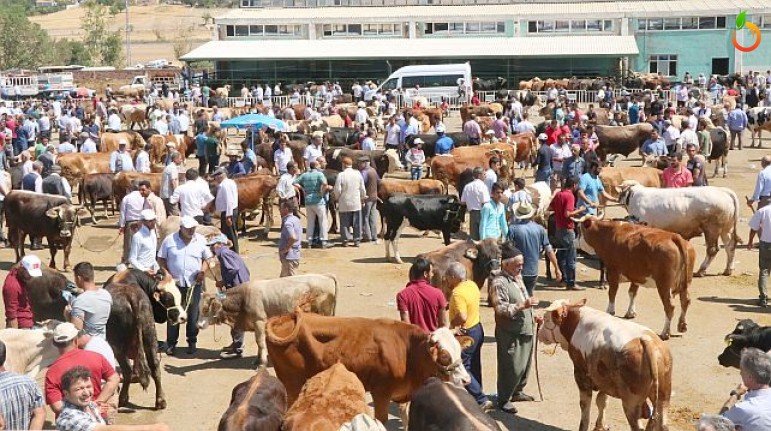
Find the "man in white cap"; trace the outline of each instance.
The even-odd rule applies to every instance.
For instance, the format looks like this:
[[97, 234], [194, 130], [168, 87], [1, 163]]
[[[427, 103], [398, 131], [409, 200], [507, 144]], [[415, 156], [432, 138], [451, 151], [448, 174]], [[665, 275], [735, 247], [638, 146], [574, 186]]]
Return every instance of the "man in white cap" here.
[[186, 182], [178, 187], [174, 191], [169, 200], [172, 206], [179, 204], [180, 212], [180, 216], [190, 216], [200, 223], [204, 224], [204, 210], [214, 199], [208, 187], [202, 187], [198, 181], [199, 175], [198, 171], [194, 168], [190, 168], [185, 173]]
[[[206, 239], [201, 235], [195, 232], [198, 222], [191, 217], [182, 217], [179, 231], [172, 234], [165, 238], [158, 253], [158, 262], [161, 268], [169, 272], [174, 279], [181, 292], [182, 300], [182, 305], [187, 311], [186, 335], [188, 347], [187, 354], [194, 354], [197, 350], [197, 345], [199, 304], [205, 275], [202, 270], [204, 261], [214, 257], [206, 243]], [[179, 325], [168, 323], [167, 328], [166, 353], [173, 357], [176, 353], [176, 347], [179, 336]]]
[[76, 286], [84, 292], [79, 295], [72, 301], [72, 305], [65, 307], [65, 315], [78, 329], [82, 329], [90, 335], [106, 339], [106, 326], [112, 306], [112, 297], [109, 292], [95, 283], [94, 270], [92, 264], [88, 262], [79, 262], [73, 269]]
[[369, 118], [368, 114], [366, 110], [366, 102], [361, 101], [356, 104], [358, 108], [355, 115], [355, 122], [358, 127], [365, 126]]
[[465, 186], [461, 198], [461, 202], [466, 208], [469, 213], [470, 222], [469, 229], [469, 236], [475, 240], [479, 240], [479, 226], [481, 218], [481, 211], [483, 207], [490, 199], [490, 193], [484, 181], [485, 177], [485, 170], [481, 167], [474, 167], [473, 172], [474, 180]]
[[132, 160], [131, 155], [127, 150], [128, 143], [126, 139], [119, 139], [118, 148], [111, 155], [109, 164], [111, 173], [116, 173], [124, 171], [134, 171], [133, 161]]
[[437, 125], [436, 129], [437, 139], [435, 145], [435, 155], [449, 154], [454, 147], [454, 142], [452, 138], [445, 134], [446, 129], [444, 125]]
[[[224, 234], [220, 234], [209, 239], [207, 243], [218, 260], [221, 273], [221, 278], [216, 284], [217, 288], [221, 291], [235, 287], [250, 281], [250, 273], [245, 263], [238, 253], [235, 252], [228, 247], [228, 239]], [[244, 340], [244, 331], [233, 327], [231, 330], [232, 344], [224, 349], [220, 355], [221, 358], [226, 359], [237, 358], [242, 356]]]
[[170, 155], [171, 162], [164, 169], [161, 181], [160, 192], [160, 196], [164, 203], [164, 206], [167, 214], [172, 215], [178, 215], [177, 206], [171, 203], [170, 199], [173, 194], [179, 185], [179, 165], [181, 165], [183, 159], [181, 153], [171, 150]]
[[150, 209], [145, 209], [140, 212], [141, 228], [132, 236], [129, 253], [128, 262], [133, 268], [138, 269], [152, 275], [156, 273], [159, 268], [156, 258], [157, 250], [156, 215], [154, 211]]
[[311, 162], [315, 161], [319, 157], [323, 156], [322, 148], [324, 133], [321, 131], [314, 131], [312, 134], [311, 143], [307, 146], [303, 157], [306, 161], [306, 166], [309, 170]]
[[237, 253], [239, 252], [238, 241], [238, 236], [236, 230], [239, 215], [238, 208], [238, 192], [236, 182], [226, 177], [224, 168], [218, 168], [214, 173], [214, 179], [217, 185], [215, 204], [215, 211], [220, 214], [221, 226], [221, 230], [233, 244], [233, 250]]
[[41, 261], [36, 255], [26, 255], [19, 264], [12, 266], [5, 279], [2, 290], [5, 313], [5, 323], [7, 328], [31, 329], [34, 325], [34, 318], [31, 307], [31, 303], [27, 293], [26, 284], [31, 278], [42, 276], [42, 268]]
[[540, 142], [540, 146], [538, 149], [534, 165], [537, 169], [535, 175], [535, 181], [538, 182], [540, 181], [549, 183], [552, 172], [552, 153], [548, 141], [548, 136], [544, 133], [538, 134], [538, 141]]

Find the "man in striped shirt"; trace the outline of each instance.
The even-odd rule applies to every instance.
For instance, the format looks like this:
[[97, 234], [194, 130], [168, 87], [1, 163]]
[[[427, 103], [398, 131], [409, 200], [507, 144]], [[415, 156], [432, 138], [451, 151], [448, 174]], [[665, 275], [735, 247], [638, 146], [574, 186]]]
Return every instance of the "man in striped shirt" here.
[[30, 377], [5, 370], [4, 366], [6, 359], [6, 345], [0, 340], [0, 416], [5, 424], [3, 429], [16, 430], [37, 430], [42, 429], [45, 419], [45, 413], [42, 393], [35, 383]]

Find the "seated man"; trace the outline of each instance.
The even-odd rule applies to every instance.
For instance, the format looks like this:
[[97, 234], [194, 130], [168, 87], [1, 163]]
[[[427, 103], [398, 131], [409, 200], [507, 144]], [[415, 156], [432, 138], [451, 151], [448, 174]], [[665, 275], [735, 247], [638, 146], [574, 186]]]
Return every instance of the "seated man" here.
[[[740, 363], [740, 373], [743, 383], [730, 393], [730, 397], [723, 406], [720, 413], [735, 424], [737, 431], [760, 431], [771, 430], [771, 379], [771, 356], [758, 348], [747, 348], [742, 351]], [[739, 401], [745, 394], [744, 401]]]

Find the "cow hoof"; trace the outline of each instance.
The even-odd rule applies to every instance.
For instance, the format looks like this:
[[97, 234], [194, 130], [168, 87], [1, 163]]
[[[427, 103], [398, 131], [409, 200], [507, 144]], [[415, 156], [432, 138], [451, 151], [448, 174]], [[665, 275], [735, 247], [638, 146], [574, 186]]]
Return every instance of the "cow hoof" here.
[[624, 317], [626, 319], [632, 319], [636, 318], [636, 313], [634, 312], [627, 312]]
[[704, 277], [706, 275], [706, 271], [701, 271], [694, 273], [693, 277]]
[[678, 325], [678, 330], [680, 333], [684, 333], [687, 332], [687, 323], [685, 322], [679, 322]]
[[732, 269], [727, 269], [721, 274], [724, 276], [731, 276], [732, 273]]
[[606, 426], [595, 426], [594, 430], [592, 431], [609, 431], [610, 429], [610, 427]]
[[669, 340], [670, 338], [670, 334], [668, 333], [662, 333], [661, 335], [660, 333], [660, 338], [665, 341]]
[[166, 409], [167, 405], [166, 400], [164, 399], [157, 399], [155, 405], [155, 409], [158, 410], [162, 410]]

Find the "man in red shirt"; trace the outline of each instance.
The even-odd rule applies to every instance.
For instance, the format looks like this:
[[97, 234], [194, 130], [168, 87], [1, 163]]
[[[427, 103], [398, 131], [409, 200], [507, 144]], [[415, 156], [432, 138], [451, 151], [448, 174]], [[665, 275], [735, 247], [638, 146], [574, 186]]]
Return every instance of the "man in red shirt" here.
[[101, 354], [90, 351], [79, 349], [77, 340], [79, 332], [72, 323], [66, 322], [58, 325], [54, 330], [53, 339], [54, 345], [58, 348], [60, 355], [47, 370], [45, 378], [45, 394], [46, 402], [57, 416], [63, 408], [63, 396], [64, 392], [61, 386], [61, 377], [69, 370], [78, 365], [86, 367], [91, 373], [94, 400], [99, 405], [102, 416], [107, 417], [109, 401], [116, 391], [119, 383], [119, 377], [113, 368]]
[[679, 188], [692, 186], [694, 181], [691, 173], [682, 162], [683, 156], [682, 152], [678, 150], [669, 160], [669, 166], [662, 172], [664, 187], [669, 188]]
[[11, 328], [28, 329], [34, 327], [34, 319], [29, 298], [26, 288], [26, 284], [31, 278], [42, 276], [41, 261], [36, 255], [27, 255], [21, 261], [20, 265], [14, 265], [10, 270], [5, 279], [2, 291], [6, 317], [6, 327]]
[[557, 250], [557, 261], [565, 283], [567, 290], [583, 290], [586, 289], [575, 285], [576, 265], [575, 232], [575, 224], [571, 218], [586, 211], [586, 207], [575, 209], [575, 195], [577, 183], [577, 178], [573, 177], [568, 177], [564, 181], [561, 191], [556, 194], [552, 200], [550, 206], [554, 213], [556, 230]]
[[430, 333], [441, 327], [448, 327], [447, 302], [441, 290], [431, 285], [428, 281], [431, 276], [431, 263], [427, 259], [420, 257], [413, 263], [409, 273], [410, 281], [404, 289], [397, 294], [397, 307], [400, 313], [401, 321], [415, 325]]

